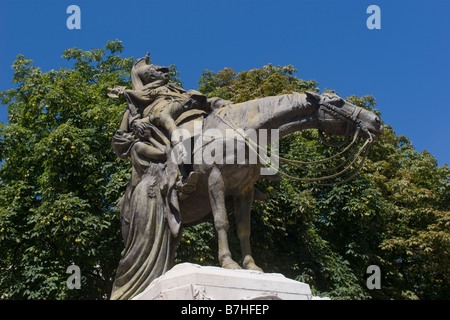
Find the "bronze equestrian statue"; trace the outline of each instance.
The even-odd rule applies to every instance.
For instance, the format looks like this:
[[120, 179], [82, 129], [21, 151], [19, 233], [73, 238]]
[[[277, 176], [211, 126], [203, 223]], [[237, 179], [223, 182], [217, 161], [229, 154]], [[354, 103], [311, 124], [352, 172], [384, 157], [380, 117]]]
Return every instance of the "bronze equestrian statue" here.
[[[371, 141], [382, 133], [381, 120], [373, 113], [356, 106], [333, 94], [321, 94], [310, 92], [288, 94], [263, 98], [235, 104], [219, 98], [208, 99], [200, 93], [193, 90], [187, 91], [169, 82], [168, 68], [148, 64], [148, 55], [135, 63], [132, 72], [132, 91], [119, 86], [110, 90], [110, 96], [115, 97], [122, 95], [127, 99], [127, 108], [120, 127], [113, 137], [112, 146], [117, 155], [122, 158], [131, 158], [132, 174], [128, 187], [119, 205], [125, 250], [119, 264], [110, 299], [130, 299], [144, 290], [154, 280], [172, 267], [176, 249], [182, 234], [182, 229], [212, 219], [218, 238], [218, 260], [223, 268], [236, 269], [241, 268], [232, 258], [228, 245], [228, 220], [226, 203], [233, 202], [238, 236], [240, 242], [243, 268], [262, 271], [256, 264], [252, 256], [250, 242], [250, 214], [255, 195], [254, 185], [265, 168], [274, 163], [259, 155], [259, 134], [273, 130], [279, 138], [306, 129], [316, 129], [333, 135], [367, 139], [367, 151]], [[257, 134], [251, 139], [235, 139], [231, 145], [227, 134], [230, 130], [237, 132], [252, 132]], [[240, 163], [235, 160], [238, 154], [247, 155]], [[257, 156], [257, 161], [250, 161], [251, 149]], [[221, 153], [216, 150], [224, 150], [232, 145], [231, 152]], [[214, 161], [201, 157], [202, 153], [210, 155]], [[267, 145], [274, 141], [267, 137]]]

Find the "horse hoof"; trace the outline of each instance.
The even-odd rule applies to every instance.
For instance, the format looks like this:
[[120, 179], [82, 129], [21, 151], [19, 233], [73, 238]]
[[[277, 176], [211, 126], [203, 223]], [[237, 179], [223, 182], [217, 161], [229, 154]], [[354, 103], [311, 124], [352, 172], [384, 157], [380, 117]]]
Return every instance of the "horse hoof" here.
[[257, 271], [263, 273], [264, 273], [262, 269], [256, 265], [253, 258], [249, 256], [247, 256], [244, 260], [243, 265], [244, 269]]
[[229, 269], [242, 269], [236, 262], [232, 261], [228, 262], [222, 265], [222, 268]]
[[259, 267], [255, 264], [254, 263], [250, 263], [243, 267], [248, 270], [250, 270], [257, 271], [263, 273], [265, 272]]

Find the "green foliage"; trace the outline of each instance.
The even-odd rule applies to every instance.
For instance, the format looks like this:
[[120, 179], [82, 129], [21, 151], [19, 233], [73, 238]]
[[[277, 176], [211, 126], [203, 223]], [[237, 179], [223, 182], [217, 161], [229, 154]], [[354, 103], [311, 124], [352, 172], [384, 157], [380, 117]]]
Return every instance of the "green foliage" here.
[[276, 67], [270, 64], [260, 69], [254, 69], [237, 73], [232, 69], [226, 68], [216, 73], [208, 70], [204, 71], [199, 81], [199, 90], [209, 97], [219, 97], [236, 102], [243, 102], [252, 99], [288, 93], [295, 91], [301, 92], [306, 90], [317, 91], [317, 82], [313, 80], [305, 81], [293, 76], [298, 71], [292, 66], [280, 66]]
[[176, 67], [174, 64], [170, 64], [172, 65], [169, 65], [169, 70], [170, 82], [171, 82], [182, 87], [183, 85], [183, 84], [180, 78], [180, 73], [177, 69], [176, 71]]
[[[0, 128], [0, 150], [3, 161], [0, 171], [0, 241], [2, 249], [0, 253], [0, 294], [11, 299], [95, 299], [105, 297], [109, 294], [122, 247], [119, 221], [115, 206], [122, 194], [129, 174], [129, 163], [117, 159], [110, 147], [112, 134], [117, 128], [125, 105], [106, 97], [107, 88], [116, 85], [126, 85], [133, 60], [120, 58], [119, 53], [124, 49], [119, 41], [107, 42], [106, 48], [87, 51], [76, 49], [65, 50], [63, 59], [74, 60], [74, 68], [54, 70], [45, 73], [33, 66], [32, 61], [19, 55], [12, 66], [15, 71], [13, 80], [17, 87], [1, 93], [1, 101], [8, 106], [9, 122]], [[66, 268], [74, 263], [81, 268], [81, 290], [68, 290]]]

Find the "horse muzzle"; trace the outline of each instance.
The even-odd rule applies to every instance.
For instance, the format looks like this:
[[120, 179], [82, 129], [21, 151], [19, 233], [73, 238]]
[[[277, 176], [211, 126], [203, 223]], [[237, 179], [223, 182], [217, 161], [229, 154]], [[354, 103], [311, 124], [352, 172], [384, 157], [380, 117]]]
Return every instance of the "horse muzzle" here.
[[381, 119], [376, 115], [372, 112], [366, 110], [362, 110], [358, 123], [360, 127], [362, 132], [366, 134], [369, 138], [375, 139], [377, 138], [383, 133], [384, 129]]

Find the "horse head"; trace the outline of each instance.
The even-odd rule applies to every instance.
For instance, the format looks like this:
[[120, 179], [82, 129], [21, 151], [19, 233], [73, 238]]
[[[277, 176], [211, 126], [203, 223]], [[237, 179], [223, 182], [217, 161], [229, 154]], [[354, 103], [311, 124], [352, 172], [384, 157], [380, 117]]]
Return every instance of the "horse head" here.
[[335, 94], [329, 93], [320, 94], [313, 92], [305, 92], [308, 102], [317, 107], [318, 128], [320, 133], [324, 133], [331, 136], [345, 136], [346, 140], [351, 136], [357, 133], [371, 140], [377, 138], [383, 131], [383, 127], [380, 119], [377, 115], [370, 111], [357, 106], [347, 101]]

